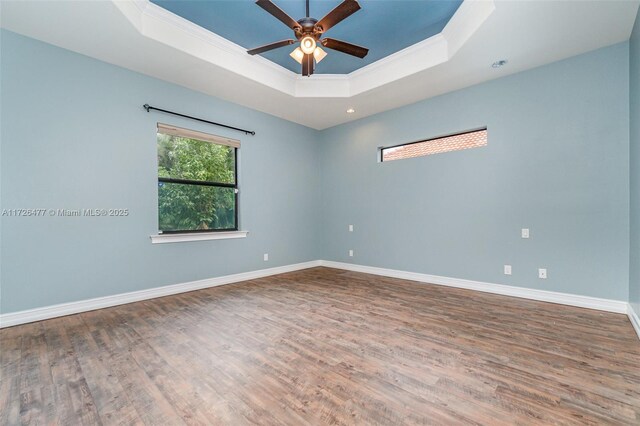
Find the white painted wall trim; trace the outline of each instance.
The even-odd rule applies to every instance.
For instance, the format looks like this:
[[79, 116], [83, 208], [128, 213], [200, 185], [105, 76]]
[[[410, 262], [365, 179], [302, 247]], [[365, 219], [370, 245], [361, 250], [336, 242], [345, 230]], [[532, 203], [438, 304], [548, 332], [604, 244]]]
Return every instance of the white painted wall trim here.
[[0, 328], [8, 327], [58, 317], [120, 305], [145, 300], [181, 293], [254, 279], [320, 266], [320, 261], [310, 261], [306, 262], [260, 270], [201, 280], [154, 288], [115, 295], [95, 298], [81, 301], [65, 303], [46, 307], [5, 314], [0, 314]]
[[181, 242], [199, 241], [212, 240], [245, 238], [249, 231], [229, 231], [227, 232], [214, 232], [192, 233], [168, 234], [158, 234], [150, 236], [152, 244], [157, 244]]
[[246, 53], [246, 49], [175, 14], [147, 0], [135, 0], [129, 1], [111, 0], [133, 27], [143, 36], [179, 50], [207, 62], [297, 98], [348, 98], [382, 86], [449, 61], [482, 25], [495, 10], [494, 0], [465, 0], [454, 14], [442, 32], [345, 75], [318, 75], [303, 77], [258, 55], [251, 56]]
[[228, 284], [306, 269], [320, 266], [409, 280], [425, 283], [454, 287], [503, 295], [618, 313], [626, 313], [640, 339], [640, 320], [628, 302], [524, 288], [446, 277], [353, 264], [321, 260], [307, 262], [189, 282], [138, 291], [33, 309], [0, 315], [0, 328], [7, 327], [104, 308], [181, 293]]
[[631, 323], [637, 334], [639, 339], [640, 339], [640, 318], [636, 312], [634, 310], [631, 304], [629, 304], [628, 307], [627, 314]]
[[323, 260], [319, 262], [322, 266], [408, 280], [485, 292], [541, 301], [618, 313], [628, 313], [628, 302], [555, 292], [474, 281], [426, 274], [402, 271], [382, 268]]

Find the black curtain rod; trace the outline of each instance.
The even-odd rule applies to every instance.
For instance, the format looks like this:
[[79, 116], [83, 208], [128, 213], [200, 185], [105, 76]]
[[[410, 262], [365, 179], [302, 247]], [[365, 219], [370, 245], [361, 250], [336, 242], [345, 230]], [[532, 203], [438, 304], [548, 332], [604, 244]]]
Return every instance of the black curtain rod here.
[[146, 104], [142, 106], [148, 113], [150, 110], [154, 110], [186, 118], [202, 122], [209, 124], [226, 128], [242, 132], [246, 134], [255, 135], [255, 131], [252, 131], [230, 126], [191, 116], [175, 112], [158, 108]]

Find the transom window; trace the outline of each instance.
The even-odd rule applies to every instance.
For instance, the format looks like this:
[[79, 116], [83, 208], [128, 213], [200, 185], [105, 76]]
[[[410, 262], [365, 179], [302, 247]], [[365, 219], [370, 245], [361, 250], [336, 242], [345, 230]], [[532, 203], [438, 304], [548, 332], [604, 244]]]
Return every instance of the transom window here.
[[431, 139], [383, 148], [381, 150], [381, 161], [389, 161], [416, 157], [480, 147], [487, 145], [487, 128], [480, 129]]
[[170, 233], [230, 231], [238, 230], [238, 204], [237, 155], [240, 145], [240, 141], [158, 123], [157, 142], [158, 168], [158, 197], [159, 233]]

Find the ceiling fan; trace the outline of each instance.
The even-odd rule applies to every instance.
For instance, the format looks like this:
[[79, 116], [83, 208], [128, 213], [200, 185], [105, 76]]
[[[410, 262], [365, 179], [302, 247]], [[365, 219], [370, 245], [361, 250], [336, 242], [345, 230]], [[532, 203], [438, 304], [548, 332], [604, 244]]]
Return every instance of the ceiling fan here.
[[309, 0], [306, 0], [306, 16], [296, 21], [277, 6], [270, 0], [257, 0], [256, 4], [293, 30], [296, 38], [284, 40], [258, 47], [247, 51], [250, 56], [285, 46], [291, 45], [299, 41], [300, 45], [289, 55], [302, 65], [302, 76], [311, 76], [314, 71], [314, 59], [317, 64], [328, 54], [317, 45], [320, 44], [324, 47], [342, 52], [360, 58], [364, 58], [368, 52], [367, 48], [331, 38], [321, 38], [326, 31], [359, 10], [361, 8], [357, 0], [344, 0], [324, 17], [319, 20], [309, 17]]

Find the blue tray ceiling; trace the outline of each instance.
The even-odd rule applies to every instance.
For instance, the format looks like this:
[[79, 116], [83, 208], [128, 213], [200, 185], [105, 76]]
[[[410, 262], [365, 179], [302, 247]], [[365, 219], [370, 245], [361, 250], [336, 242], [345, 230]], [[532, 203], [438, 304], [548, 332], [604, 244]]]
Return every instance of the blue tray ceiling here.
[[[359, 0], [362, 9], [327, 31], [326, 36], [364, 46], [369, 48], [369, 54], [363, 59], [352, 57], [343, 53], [327, 49], [328, 56], [316, 66], [316, 74], [346, 74], [441, 32], [461, 4], [463, 0]], [[293, 31], [255, 4], [254, 0], [151, 0], [156, 4], [247, 49], [293, 37]], [[266, 58], [296, 73], [300, 73], [300, 65], [288, 55], [296, 46], [292, 45], [261, 54]], [[305, 15], [305, 0], [272, 0], [296, 21]], [[341, 0], [310, 0], [310, 15], [318, 20], [339, 4]]]

